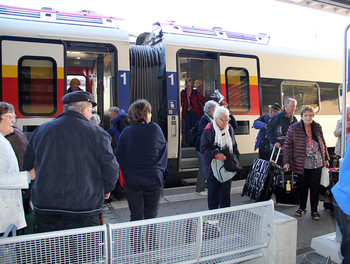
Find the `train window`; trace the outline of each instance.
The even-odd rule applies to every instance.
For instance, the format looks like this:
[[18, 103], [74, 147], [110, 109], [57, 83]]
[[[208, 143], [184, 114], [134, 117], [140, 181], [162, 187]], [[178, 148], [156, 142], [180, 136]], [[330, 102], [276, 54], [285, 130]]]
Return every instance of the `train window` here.
[[287, 81], [283, 81], [281, 84], [282, 96], [282, 103], [287, 98], [292, 98], [296, 99], [298, 103], [297, 106], [296, 112], [299, 113], [302, 107], [306, 105], [312, 106], [315, 110], [315, 112], [319, 112], [320, 108], [320, 104], [319, 87], [316, 83], [310, 82]]
[[225, 74], [226, 80], [227, 98], [229, 105], [229, 109], [231, 113], [235, 114], [239, 114], [248, 113], [250, 109], [250, 103], [249, 82], [249, 78], [248, 71], [243, 68], [227, 68]]
[[57, 110], [57, 78], [56, 71], [57, 67], [54, 59], [47, 57], [39, 57], [25, 56], [19, 59], [18, 71], [19, 71], [19, 87], [18, 91], [19, 95], [19, 110], [22, 114], [27, 116], [38, 115], [53, 115]]
[[69, 86], [71, 80], [75, 78], [79, 80], [81, 84], [79, 86], [82, 90], [86, 91], [86, 77], [82, 75], [67, 75], [67, 84], [66, 89], [68, 90], [70, 86], [70, 84]]
[[[343, 100], [343, 98], [342, 100], [343, 96], [342, 85], [339, 85], [338, 91], [339, 95], [339, 111], [342, 112]], [[348, 89], [346, 98], [347, 102], [347, 105], [350, 105], [350, 92]]]

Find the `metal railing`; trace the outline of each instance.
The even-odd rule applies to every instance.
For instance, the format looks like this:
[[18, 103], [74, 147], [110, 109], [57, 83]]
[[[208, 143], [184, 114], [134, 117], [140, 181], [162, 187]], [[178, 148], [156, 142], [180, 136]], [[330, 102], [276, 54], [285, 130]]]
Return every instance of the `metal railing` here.
[[236, 263], [263, 256], [261, 249], [268, 246], [272, 233], [274, 220], [274, 210], [273, 201], [269, 201], [201, 212], [130, 222], [61, 231], [20, 236], [9, 238], [0, 239], [0, 263], [147, 263]]

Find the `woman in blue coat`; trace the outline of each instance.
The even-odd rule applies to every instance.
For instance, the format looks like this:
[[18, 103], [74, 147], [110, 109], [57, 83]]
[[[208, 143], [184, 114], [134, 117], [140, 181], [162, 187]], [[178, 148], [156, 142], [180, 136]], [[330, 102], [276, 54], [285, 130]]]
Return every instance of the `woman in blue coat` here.
[[230, 194], [232, 179], [222, 183], [217, 180], [212, 172], [211, 163], [214, 158], [223, 161], [227, 160], [224, 154], [228, 150], [232, 155], [234, 152], [238, 159], [239, 154], [232, 126], [229, 124], [230, 118], [228, 109], [223, 107], [216, 107], [213, 118], [213, 121], [206, 126], [202, 134], [200, 144], [200, 151], [203, 156], [203, 168], [204, 176], [207, 180], [208, 196], [208, 206], [210, 210], [219, 208], [228, 207], [230, 206]]
[[153, 218], [157, 216], [159, 202], [163, 187], [164, 177], [167, 165], [167, 143], [160, 127], [151, 121], [151, 106], [147, 100], [138, 100], [131, 105], [128, 113], [132, 124], [124, 129], [119, 138], [116, 153], [117, 158], [124, 176], [124, 191], [128, 202], [131, 215], [131, 221]]

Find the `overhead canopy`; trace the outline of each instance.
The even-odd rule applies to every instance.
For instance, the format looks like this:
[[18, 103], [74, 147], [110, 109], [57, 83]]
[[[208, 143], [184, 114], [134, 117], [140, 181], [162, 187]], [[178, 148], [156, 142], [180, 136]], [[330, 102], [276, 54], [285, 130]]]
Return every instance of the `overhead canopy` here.
[[278, 0], [280, 1], [297, 4], [298, 5], [306, 6], [312, 8], [318, 9], [339, 14], [350, 16], [350, 0]]

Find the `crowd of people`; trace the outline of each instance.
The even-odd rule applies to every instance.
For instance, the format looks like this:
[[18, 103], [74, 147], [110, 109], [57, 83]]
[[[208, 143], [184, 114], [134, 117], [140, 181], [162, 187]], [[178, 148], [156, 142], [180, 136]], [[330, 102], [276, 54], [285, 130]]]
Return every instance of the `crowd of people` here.
[[[2, 198], [0, 204], [0, 233], [4, 233], [9, 224], [15, 224], [18, 229], [23, 229], [34, 209], [38, 232], [51, 231], [97, 225], [102, 223], [101, 213], [104, 200], [109, 198], [115, 189], [117, 181], [123, 178], [122, 185], [129, 205], [131, 221], [153, 218], [157, 216], [167, 165], [167, 142], [160, 127], [151, 121], [152, 109], [148, 101], [143, 99], [135, 101], [129, 108], [128, 113], [117, 107], [111, 107], [107, 113], [113, 127], [106, 131], [100, 125], [99, 116], [95, 114], [93, 108], [97, 105], [90, 93], [79, 89], [79, 85], [74, 78], [71, 83], [72, 89], [61, 99], [65, 110], [57, 118], [38, 127], [33, 133], [28, 143], [22, 131], [15, 127], [15, 113], [13, 105], [0, 101], [0, 194]], [[300, 122], [295, 115], [297, 100], [288, 97], [284, 102], [284, 109], [277, 103], [268, 106], [270, 112], [254, 121], [253, 127], [259, 130], [254, 149], [259, 149], [259, 157], [269, 161], [273, 147], [282, 148], [283, 152], [277, 163], [287, 171], [292, 169], [298, 178], [298, 187], [300, 191], [300, 205], [295, 214], [299, 218], [306, 214], [306, 206], [310, 190], [311, 217], [315, 220], [321, 219], [317, 209], [322, 167], [329, 166], [330, 158], [320, 124], [314, 121], [315, 112], [312, 106], [302, 106], [300, 113]], [[235, 119], [229, 111], [226, 103], [217, 91], [208, 101], [203, 97], [199, 89], [193, 87], [191, 78], [186, 78], [186, 87], [181, 93], [182, 117], [184, 121], [184, 131], [183, 142], [186, 147], [189, 130], [198, 122], [194, 147], [197, 151], [199, 163], [196, 191], [208, 195], [208, 209], [216, 209], [230, 206], [230, 193], [232, 178], [237, 172], [237, 163], [234, 170], [229, 164], [234, 160], [239, 161], [239, 153], [234, 131], [238, 127]], [[348, 177], [343, 177], [341, 172], [339, 183], [333, 188], [337, 220], [349, 223], [349, 209], [343, 198], [349, 196]], [[215, 162], [223, 162], [225, 175], [219, 175], [213, 168]], [[339, 120], [334, 134], [337, 138], [341, 136], [340, 128], [343, 123]], [[349, 227], [342, 224], [341, 229], [346, 238]], [[346, 240], [341, 247], [348, 247], [350, 243]], [[340, 155], [339, 142], [335, 154]], [[30, 203], [28, 189], [30, 185]]]

